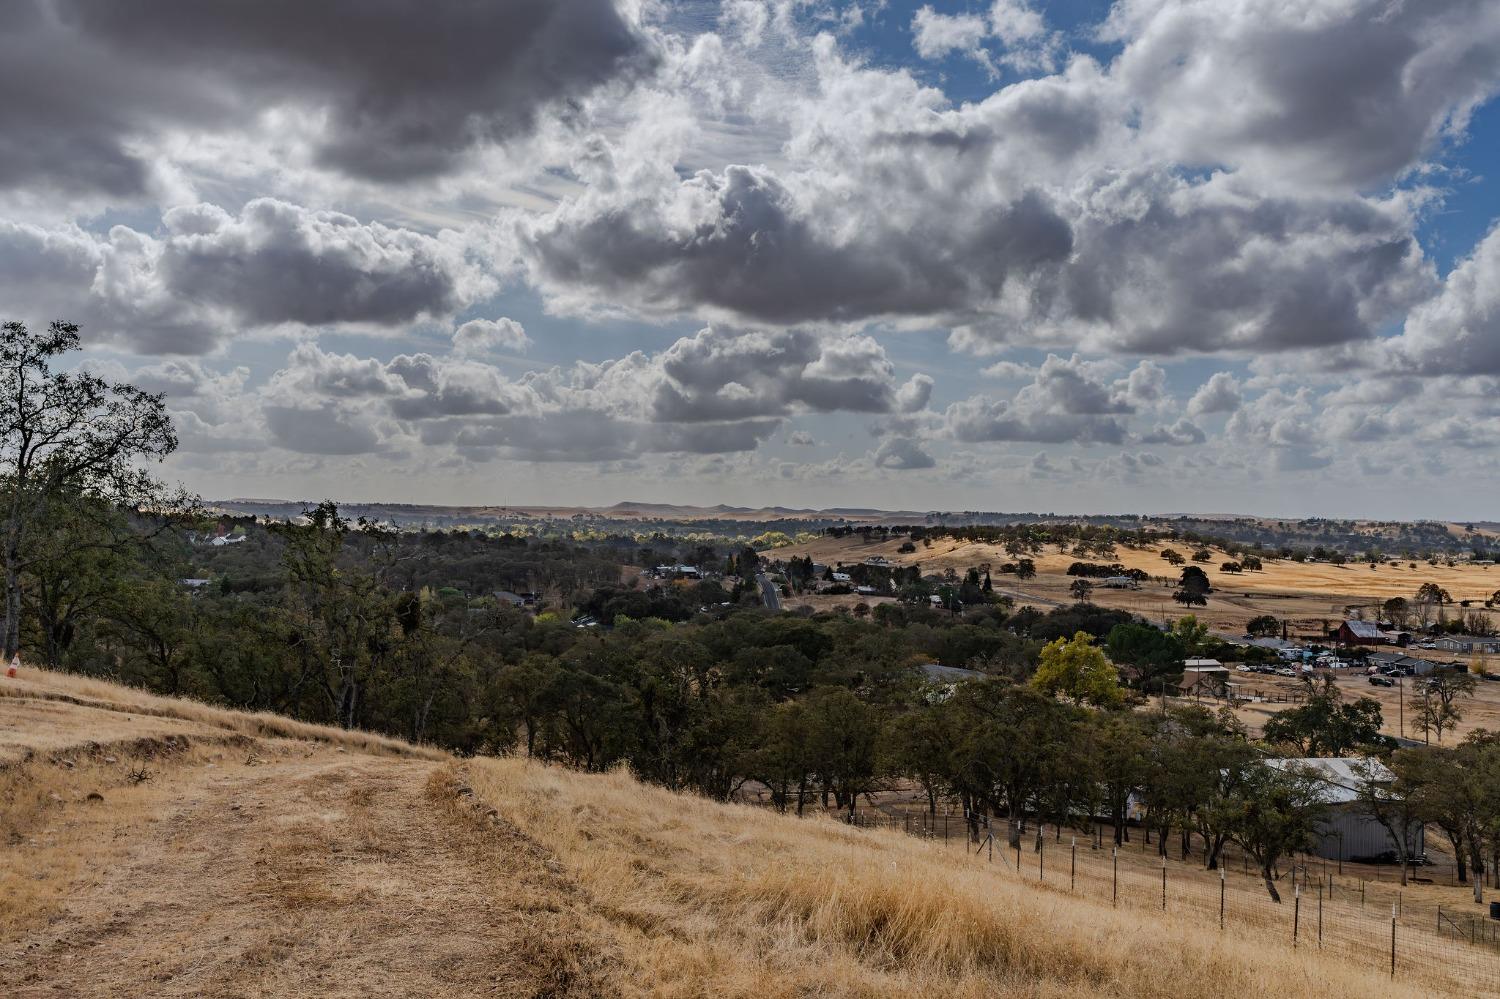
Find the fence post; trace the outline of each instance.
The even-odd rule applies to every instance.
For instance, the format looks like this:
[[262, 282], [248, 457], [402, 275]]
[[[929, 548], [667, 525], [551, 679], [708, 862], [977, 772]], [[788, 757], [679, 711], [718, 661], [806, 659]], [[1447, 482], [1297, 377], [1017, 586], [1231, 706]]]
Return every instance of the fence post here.
[[1070, 871], [1070, 892], [1074, 891], [1076, 884], [1076, 858], [1077, 848], [1076, 835], [1072, 837], [1071, 848]]
[[1167, 861], [1164, 856], [1162, 864], [1162, 910], [1166, 911], [1167, 893]]
[[1396, 948], [1397, 908], [1393, 904], [1391, 919], [1390, 968], [1390, 977], [1394, 979], [1396, 968]]
[[1118, 889], [1118, 847], [1114, 847], [1112, 851], [1113, 874], [1112, 889], [1112, 905], [1117, 907]]
[[1365, 903], [1366, 883], [1365, 879], [1361, 878], [1360, 883], [1360, 898], [1362, 911], [1365, 907]]
[[1323, 945], [1323, 889], [1320, 882], [1318, 897], [1317, 932], [1318, 947], [1321, 949]]
[[1294, 927], [1293, 940], [1294, 950], [1298, 945], [1298, 935], [1300, 919], [1300, 887], [1296, 886], [1294, 881]]
[[1225, 928], [1225, 905], [1226, 877], [1223, 865], [1221, 864], [1219, 870], [1221, 883], [1220, 888], [1219, 922], [1221, 931]]
[[1044, 825], [1039, 827], [1038, 849], [1039, 857], [1039, 882], [1045, 881], [1045, 844]]

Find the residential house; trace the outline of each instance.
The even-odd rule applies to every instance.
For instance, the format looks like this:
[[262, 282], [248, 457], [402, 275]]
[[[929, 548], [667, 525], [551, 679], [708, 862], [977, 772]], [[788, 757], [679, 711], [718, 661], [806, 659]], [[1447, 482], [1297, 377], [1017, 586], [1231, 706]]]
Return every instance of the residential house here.
[[1431, 672], [1438, 665], [1428, 660], [1414, 657], [1401, 653], [1389, 651], [1378, 651], [1367, 654], [1366, 663], [1380, 672], [1390, 672], [1394, 670], [1408, 670], [1413, 676], [1422, 676]]
[[1432, 643], [1436, 648], [1447, 652], [1469, 654], [1500, 654], [1500, 638], [1463, 635], [1445, 635], [1433, 639]]
[[498, 603], [508, 604], [513, 607], [520, 608], [525, 604], [524, 598], [520, 595], [507, 590], [500, 590], [492, 592]]
[[1217, 698], [1225, 697], [1228, 693], [1229, 669], [1218, 661], [1213, 659], [1189, 659], [1184, 662], [1183, 677], [1179, 687], [1180, 696], [1187, 697], [1207, 696]]

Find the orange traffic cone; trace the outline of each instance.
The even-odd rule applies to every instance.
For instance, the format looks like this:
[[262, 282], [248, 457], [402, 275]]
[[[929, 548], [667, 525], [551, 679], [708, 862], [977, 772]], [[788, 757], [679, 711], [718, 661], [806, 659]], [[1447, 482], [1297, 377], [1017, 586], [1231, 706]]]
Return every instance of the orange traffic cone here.
[[18, 670], [20, 665], [19, 654], [15, 654], [6, 671], [7, 678], [16, 678], [18, 674]]

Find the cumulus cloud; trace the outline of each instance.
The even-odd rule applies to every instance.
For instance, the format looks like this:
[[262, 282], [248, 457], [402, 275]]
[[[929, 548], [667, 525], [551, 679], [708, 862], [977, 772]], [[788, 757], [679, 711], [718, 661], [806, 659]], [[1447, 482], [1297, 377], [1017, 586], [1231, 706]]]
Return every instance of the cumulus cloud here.
[[1169, 426], [1159, 426], [1141, 436], [1141, 442], [1147, 444], [1165, 444], [1177, 446], [1195, 445], [1204, 443], [1207, 439], [1206, 433], [1185, 416]]
[[1050, 354], [1032, 381], [1007, 401], [980, 394], [949, 406], [944, 414], [945, 429], [953, 438], [963, 442], [1026, 441], [1042, 443], [1121, 444], [1128, 434], [1126, 416], [1135, 411], [1131, 403], [1094, 375], [1088, 363], [1075, 356], [1067, 361]]
[[452, 339], [455, 351], [465, 354], [477, 354], [494, 351], [524, 352], [533, 344], [521, 323], [503, 317], [497, 320], [477, 319], [465, 322], [455, 330]]
[[936, 461], [918, 441], [909, 438], [893, 437], [884, 440], [874, 454], [873, 461], [876, 467], [899, 470], [913, 470], [935, 467]]
[[920, 373], [915, 375], [898, 390], [895, 398], [896, 408], [903, 413], [914, 413], [925, 408], [930, 398], [935, 382], [930, 376]]
[[992, 42], [1002, 51], [997, 61], [1020, 70], [1052, 70], [1061, 41], [1061, 36], [1048, 31], [1044, 17], [1025, 0], [996, 0], [986, 14], [967, 13], [952, 15], [942, 14], [925, 5], [916, 12], [911, 23], [914, 48], [923, 59], [939, 60], [957, 52], [973, 60], [995, 75], [997, 60], [986, 46]]
[[341, 213], [311, 210], [272, 199], [256, 199], [236, 216], [207, 203], [172, 209], [163, 216], [163, 233], [153, 236], [119, 224], [101, 238], [71, 226], [49, 229], [35, 225], [0, 222], [0, 292], [16, 313], [37, 323], [62, 316], [79, 323], [90, 338], [110, 338], [135, 351], [160, 354], [200, 354], [210, 351], [241, 329], [344, 324], [385, 328], [443, 318], [495, 289], [495, 280], [483, 270], [456, 233], [446, 231], [434, 236], [357, 220]]
[[1443, 136], [1463, 127], [1471, 110], [1500, 84], [1500, 15], [1488, 0], [1429, 0], [1419, 3], [1355, 0], [1333, 3], [1303, 3], [1284, 0], [1122, 0], [1112, 7], [1104, 37], [1125, 43], [1112, 74], [1140, 112], [1142, 130], [1169, 160], [1196, 166], [1228, 166], [1252, 172], [1263, 180], [1362, 189], [1390, 180], [1416, 164]]
[[[656, 453], [712, 454], [756, 449], [792, 415], [836, 411], [891, 413], [925, 400], [933, 382], [924, 375], [899, 384], [882, 348], [868, 336], [820, 337], [800, 332], [738, 332], [708, 328], [653, 355], [637, 351], [619, 359], [530, 372], [513, 378], [470, 355], [400, 354], [387, 361], [327, 351], [310, 342], [299, 345], [259, 392], [271, 435], [282, 448], [328, 454], [375, 452], [391, 448], [396, 439], [413, 439], [429, 446], [450, 446], [473, 461], [498, 456], [543, 461], [605, 461]], [[296, 432], [298, 415], [321, 428], [318, 435], [302, 439]], [[914, 445], [889, 459], [916, 461], [920, 448]], [[793, 435], [790, 444], [813, 444], [806, 433]]]
[[332, 170], [376, 180], [401, 181], [444, 173], [472, 149], [526, 132], [545, 109], [560, 108], [613, 80], [636, 78], [655, 59], [642, 33], [612, 0], [509, 0], [505, 3], [395, 2], [269, 0], [248, 5], [169, 0], [130, 10], [108, 0], [20, 0], [6, 16], [6, 31], [0, 35], [0, 90], [8, 95], [0, 110], [0, 186], [26, 185], [127, 196], [145, 193], [153, 169], [145, 147], [177, 128], [209, 133], [250, 128], [268, 111], [295, 111], [317, 121], [306, 133], [313, 162]]
[[953, 346], [982, 352], [1003, 344], [1072, 347], [1137, 354], [1282, 351], [1368, 340], [1402, 310], [1431, 293], [1433, 273], [1413, 235], [1418, 202], [1407, 196], [1373, 198], [1354, 191], [1268, 189], [1240, 173], [1188, 176], [1133, 128], [1133, 100], [1108, 70], [1080, 56], [1061, 74], [1018, 82], [975, 104], [952, 109], [905, 77], [852, 66], [827, 53], [818, 64], [822, 91], [790, 117], [792, 165], [677, 172], [630, 169], [606, 148], [614, 182], [592, 186], [551, 213], [516, 222], [520, 251], [531, 278], [555, 307], [572, 312], [624, 311], [646, 316], [690, 313], [775, 323], [925, 319], [953, 325]]
[[1471, 255], [1460, 262], [1448, 275], [1439, 294], [1416, 307], [1407, 318], [1402, 333], [1388, 344], [1386, 366], [1393, 370], [1433, 374], [1479, 374], [1500, 375], [1500, 227], [1490, 229]]
[[991, 60], [981, 44], [988, 33], [989, 26], [985, 18], [975, 14], [946, 15], [936, 12], [931, 6], [923, 5], [914, 15], [911, 24], [914, 48], [923, 59], [940, 60], [956, 52], [964, 53], [992, 70]]
[[1194, 393], [1188, 404], [1188, 412], [1193, 415], [1200, 416], [1222, 413], [1231, 413], [1238, 410], [1243, 400], [1240, 384], [1234, 376], [1227, 372], [1217, 372]]

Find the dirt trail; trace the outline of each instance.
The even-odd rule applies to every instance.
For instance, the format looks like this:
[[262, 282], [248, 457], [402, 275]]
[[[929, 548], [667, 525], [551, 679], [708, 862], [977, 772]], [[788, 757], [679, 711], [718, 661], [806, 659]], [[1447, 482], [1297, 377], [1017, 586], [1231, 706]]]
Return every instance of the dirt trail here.
[[447, 764], [369, 757], [289, 742], [229, 766], [184, 768], [170, 775], [174, 794], [166, 811], [114, 832], [128, 842], [121, 859], [74, 892], [51, 925], [0, 950], [0, 993], [9, 996], [555, 996], [608, 994], [611, 960], [590, 943], [577, 891], [552, 858], [502, 819], [465, 806]]

